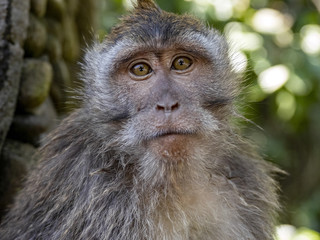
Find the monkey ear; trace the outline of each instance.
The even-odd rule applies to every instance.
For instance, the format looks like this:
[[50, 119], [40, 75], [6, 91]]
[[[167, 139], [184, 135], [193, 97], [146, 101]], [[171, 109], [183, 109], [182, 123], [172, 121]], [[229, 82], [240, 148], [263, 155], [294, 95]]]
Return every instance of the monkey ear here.
[[157, 5], [153, 0], [137, 0], [135, 5], [135, 9], [149, 9], [160, 10], [160, 9]]

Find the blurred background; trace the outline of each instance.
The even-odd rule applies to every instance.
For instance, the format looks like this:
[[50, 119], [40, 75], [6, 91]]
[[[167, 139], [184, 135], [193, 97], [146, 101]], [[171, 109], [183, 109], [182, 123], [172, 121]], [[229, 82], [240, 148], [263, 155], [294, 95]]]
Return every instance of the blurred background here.
[[[244, 112], [244, 116], [256, 124], [243, 122], [245, 134], [256, 144], [264, 157], [289, 173], [278, 178], [281, 184], [283, 210], [280, 216], [280, 223], [293, 225], [298, 228], [298, 233], [302, 231], [301, 227], [306, 227], [320, 232], [320, 0], [185, 0], [157, 0], [158, 5], [164, 10], [181, 14], [190, 13], [202, 19], [208, 25], [217, 29], [225, 35], [231, 44], [232, 52], [231, 57], [236, 71], [244, 75], [244, 102], [241, 107]], [[101, 16], [99, 22], [98, 34], [103, 37], [117, 21], [118, 17], [132, 7], [131, 0], [100, 1]], [[294, 233], [294, 228], [284, 225], [279, 232], [287, 232], [287, 237]], [[320, 239], [310, 232], [297, 239]]]
[[[230, 56], [235, 71], [243, 75], [243, 97], [239, 107], [248, 121], [242, 121], [244, 134], [255, 143], [266, 160], [275, 164], [289, 174], [278, 176], [281, 187], [281, 200], [283, 207], [279, 220], [278, 240], [320, 240], [320, 187], [320, 0], [157, 0], [158, 5], [164, 10], [181, 14], [190, 13], [200, 18], [208, 25], [217, 29], [226, 36], [231, 46]], [[122, 15], [132, 8], [131, 0], [29, 0], [19, 1], [3, 0], [0, 10], [0, 40], [0, 174], [0, 217], [4, 214], [14, 195], [20, 188], [22, 179], [37, 159], [36, 150], [47, 133], [67, 114], [77, 105], [72, 98], [74, 88], [82, 84], [78, 81], [79, 64], [84, 50], [93, 38], [102, 40]]]

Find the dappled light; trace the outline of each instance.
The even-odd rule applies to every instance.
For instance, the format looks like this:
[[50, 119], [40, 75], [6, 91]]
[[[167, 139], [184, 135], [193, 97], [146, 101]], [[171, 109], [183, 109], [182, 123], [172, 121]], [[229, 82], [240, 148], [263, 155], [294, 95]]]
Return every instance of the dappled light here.
[[259, 74], [258, 79], [258, 83], [261, 88], [265, 93], [269, 93], [269, 94], [274, 92], [280, 88], [288, 81], [289, 77], [289, 71], [287, 67], [283, 65], [276, 65], [278, 66], [273, 66], [265, 70]]
[[292, 17], [288, 15], [285, 15], [278, 11], [273, 9], [269, 9], [265, 8], [267, 9], [262, 9], [257, 11], [254, 15], [252, 19], [252, 25], [255, 30], [259, 32], [273, 35], [282, 33], [288, 31], [292, 25], [293, 21], [292, 22]]
[[254, 51], [262, 47], [263, 45], [263, 39], [259, 34], [249, 31], [248, 26], [247, 28], [244, 24], [237, 22], [230, 22], [225, 26], [224, 31], [228, 39], [231, 43], [231, 46], [238, 50], [245, 51]]
[[302, 50], [306, 53], [312, 55], [316, 55], [320, 54], [320, 26], [315, 24], [313, 25], [306, 25], [303, 27], [302, 28], [300, 32], [302, 38], [301, 45]]
[[320, 234], [314, 231], [304, 228], [302, 228], [298, 229], [291, 225], [281, 225], [277, 227], [276, 235], [276, 239], [274, 240], [320, 240]]

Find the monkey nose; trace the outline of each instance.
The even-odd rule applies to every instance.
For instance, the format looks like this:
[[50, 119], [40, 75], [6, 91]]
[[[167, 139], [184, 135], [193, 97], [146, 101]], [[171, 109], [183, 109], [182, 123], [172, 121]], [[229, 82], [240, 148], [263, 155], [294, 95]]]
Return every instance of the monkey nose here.
[[156, 108], [157, 111], [167, 113], [165, 114], [178, 110], [178, 109], [180, 106], [178, 102], [170, 102], [166, 103], [157, 103]]

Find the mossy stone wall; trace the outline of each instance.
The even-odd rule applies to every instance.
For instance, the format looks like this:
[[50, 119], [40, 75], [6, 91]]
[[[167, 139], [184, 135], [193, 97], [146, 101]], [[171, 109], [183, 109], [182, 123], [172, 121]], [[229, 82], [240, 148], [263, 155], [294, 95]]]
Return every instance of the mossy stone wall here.
[[8, 206], [13, 200], [14, 194], [19, 190], [23, 178], [30, 167], [37, 159], [36, 151], [43, 139], [50, 130], [56, 126], [63, 115], [71, 110], [74, 106], [67, 104], [70, 90], [79, 82], [77, 78], [78, 65], [85, 42], [90, 42], [92, 30], [96, 27], [97, 0], [0, 0], [0, 7], [0, 217], [4, 214]]

